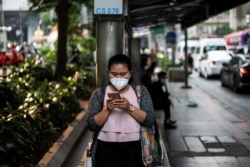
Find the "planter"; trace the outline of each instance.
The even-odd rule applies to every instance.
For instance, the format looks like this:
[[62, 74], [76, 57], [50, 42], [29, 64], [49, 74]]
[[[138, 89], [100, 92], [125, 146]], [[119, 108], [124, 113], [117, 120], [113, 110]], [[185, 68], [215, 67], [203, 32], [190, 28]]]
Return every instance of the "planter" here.
[[88, 111], [88, 102], [90, 101], [86, 100], [78, 100], [80, 105], [80, 108], [86, 111]]
[[71, 123], [61, 136], [53, 145], [49, 150], [43, 157], [36, 166], [37, 167], [60, 167], [64, 165], [70, 156], [74, 149], [80, 137], [86, 132], [87, 128], [86, 123], [86, 119], [87, 115], [86, 110], [83, 110], [77, 115], [75, 120]]

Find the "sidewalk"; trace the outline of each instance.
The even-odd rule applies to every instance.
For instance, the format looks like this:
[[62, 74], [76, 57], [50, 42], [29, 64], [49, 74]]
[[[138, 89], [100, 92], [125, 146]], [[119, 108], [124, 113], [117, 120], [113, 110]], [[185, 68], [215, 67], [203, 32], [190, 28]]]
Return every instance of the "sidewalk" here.
[[[165, 130], [163, 127], [163, 120], [164, 116], [163, 111], [156, 111], [157, 120], [160, 132], [169, 158], [165, 160], [170, 162], [170, 167], [247, 167], [250, 163], [250, 126], [246, 122], [242, 124], [242, 120], [235, 115], [226, 110], [226, 106], [221, 105], [219, 101], [213, 98], [197, 87], [194, 84], [190, 83], [191, 89], [183, 89], [184, 83], [176, 82], [169, 82], [168, 86], [174, 105], [171, 112], [173, 120], [177, 120], [178, 129], [172, 130]], [[91, 137], [91, 133], [85, 133], [84, 136], [74, 140], [64, 140], [69, 142], [62, 144], [60, 139], [59, 144], [63, 146], [61, 150], [53, 154], [60, 156], [60, 157], [52, 155], [53, 159], [47, 167], [50, 166], [54, 167], [53, 162], [58, 163], [59, 160], [66, 167], [84, 167], [84, 152], [88, 142]], [[67, 150], [68, 156], [65, 155], [66, 146], [69, 146], [72, 141], [78, 142], [73, 152]], [[85, 119], [82, 119], [77, 121], [86, 125]], [[78, 131], [82, 131], [83, 128], [72, 128]], [[75, 139], [76, 135], [69, 135]], [[243, 128], [248, 130], [242, 130]]]
[[192, 87], [191, 89], [183, 88], [184, 83], [174, 82], [168, 82], [168, 88], [171, 95], [174, 106], [171, 112], [173, 120], [177, 120], [178, 129], [172, 130], [165, 130], [163, 127], [163, 112], [157, 111], [157, 119], [168, 154], [171, 167], [245, 167], [250, 165], [250, 135], [233, 124], [236, 122], [241, 122], [240, 118], [226, 110], [225, 106], [221, 105], [219, 101], [213, 98], [197, 87], [193, 84], [188, 84]]

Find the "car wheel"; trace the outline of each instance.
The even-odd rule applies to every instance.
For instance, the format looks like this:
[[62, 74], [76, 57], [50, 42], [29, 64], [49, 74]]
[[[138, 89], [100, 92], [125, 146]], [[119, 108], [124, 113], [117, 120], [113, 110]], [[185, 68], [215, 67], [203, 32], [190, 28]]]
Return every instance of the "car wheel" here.
[[220, 76], [221, 86], [225, 87], [226, 86], [224, 82], [222, 74], [220, 74]]
[[209, 77], [206, 69], [205, 68], [204, 76], [207, 80]]
[[198, 73], [199, 71], [199, 76], [202, 77], [203, 76], [201, 70], [199, 68]]
[[236, 77], [234, 77], [233, 80], [233, 90], [238, 93], [240, 91], [239, 84], [239, 83]]

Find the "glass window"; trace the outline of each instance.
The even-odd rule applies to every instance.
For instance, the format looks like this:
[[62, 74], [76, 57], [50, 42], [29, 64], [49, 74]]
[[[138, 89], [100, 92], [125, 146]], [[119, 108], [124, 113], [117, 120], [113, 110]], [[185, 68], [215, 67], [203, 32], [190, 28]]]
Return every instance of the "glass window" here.
[[199, 55], [200, 51], [200, 47], [197, 47], [196, 49], [196, 53], [198, 53]]

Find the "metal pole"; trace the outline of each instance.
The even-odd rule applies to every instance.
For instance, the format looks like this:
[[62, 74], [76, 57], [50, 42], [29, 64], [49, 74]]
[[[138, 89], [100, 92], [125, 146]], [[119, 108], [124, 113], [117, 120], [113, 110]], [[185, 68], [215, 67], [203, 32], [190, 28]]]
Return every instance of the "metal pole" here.
[[188, 73], [187, 69], [188, 59], [188, 55], [187, 57], [188, 52], [187, 54], [188, 48], [187, 42], [188, 38], [187, 30], [186, 27], [184, 31], [185, 37], [185, 48], [184, 46], [185, 50], [184, 48], [185, 55], [184, 68], [185, 81], [185, 85], [181, 88], [191, 88], [188, 84]]
[[6, 51], [7, 45], [7, 36], [5, 28], [5, 26], [4, 21], [5, 23], [4, 18], [3, 3], [2, 4], [3, 0], [0, 0], [0, 9], [1, 19], [0, 17], [1, 21], [1, 25], [0, 26], [2, 30], [3, 39], [2, 37], [3, 45], [3, 50]]
[[124, 24], [121, 18], [113, 16], [114, 17], [109, 17], [101, 16], [100, 20], [98, 20], [96, 25], [97, 33], [96, 38], [97, 36], [97, 53], [96, 58], [97, 62], [96, 69], [96, 85], [97, 87], [104, 86], [109, 82], [107, 73], [108, 69], [107, 67], [109, 58], [116, 54], [120, 54], [124, 53], [124, 33], [125, 29], [124, 28]]
[[188, 84], [187, 75], [188, 77], [187, 69], [188, 59], [187, 52], [188, 48], [187, 41], [187, 31], [186, 27], [184, 31], [185, 35], [185, 48], [184, 46], [185, 50], [184, 49], [185, 53], [185, 63], [184, 67], [185, 73], [185, 86], [186, 88]]
[[23, 42], [23, 28], [22, 23], [23, 25], [22, 20], [22, 8], [20, 7], [19, 15], [20, 19], [19, 28], [20, 26], [20, 44], [24, 43]]

